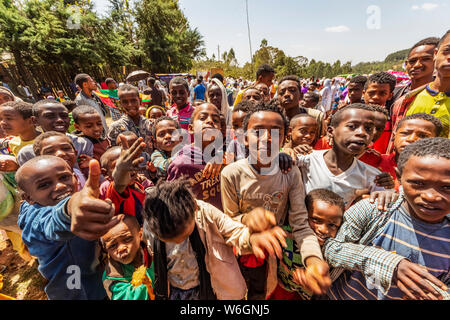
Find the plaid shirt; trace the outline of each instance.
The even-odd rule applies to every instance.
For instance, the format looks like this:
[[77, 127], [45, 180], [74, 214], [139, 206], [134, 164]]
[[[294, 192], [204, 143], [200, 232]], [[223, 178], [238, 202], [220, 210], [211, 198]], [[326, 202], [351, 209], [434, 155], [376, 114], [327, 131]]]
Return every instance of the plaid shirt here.
[[118, 135], [126, 131], [130, 131], [135, 133], [139, 137], [143, 137], [144, 141], [147, 145], [147, 149], [149, 149], [144, 151], [151, 153], [149, 146], [151, 145], [152, 135], [152, 124], [149, 119], [148, 119], [140, 115], [139, 125], [137, 126], [131, 118], [127, 114], [123, 114], [119, 120], [115, 121], [110, 125], [107, 137], [113, 147], [116, 145], [116, 140]]
[[391, 285], [394, 272], [398, 264], [404, 257], [372, 246], [372, 241], [379, 236], [395, 211], [398, 210], [401, 205], [405, 200], [402, 188], [400, 188], [400, 194], [399, 199], [388, 208], [387, 212], [378, 211], [376, 203], [371, 204], [368, 198], [358, 202], [345, 212], [343, 223], [336, 237], [328, 239], [324, 245], [323, 250], [326, 261], [334, 268], [330, 274], [333, 281], [337, 279], [344, 270], [359, 270], [364, 274], [366, 278], [377, 279], [384, 291], [383, 293], [387, 292]]

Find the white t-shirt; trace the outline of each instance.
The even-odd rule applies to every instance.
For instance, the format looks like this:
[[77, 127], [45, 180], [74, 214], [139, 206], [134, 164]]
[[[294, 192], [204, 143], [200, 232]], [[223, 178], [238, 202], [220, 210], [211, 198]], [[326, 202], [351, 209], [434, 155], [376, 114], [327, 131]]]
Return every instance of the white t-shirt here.
[[381, 171], [360, 161], [355, 158], [350, 167], [344, 172], [338, 175], [334, 175], [327, 166], [324, 159], [324, 155], [328, 150], [315, 150], [310, 154], [298, 157], [298, 165], [300, 169], [305, 187], [306, 194], [315, 189], [328, 189], [340, 195], [344, 200], [347, 209], [356, 198], [355, 193], [356, 190], [367, 189], [371, 192], [385, 190], [384, 187], [377, 187], [374, 181], [376, 176], [382, 173]]

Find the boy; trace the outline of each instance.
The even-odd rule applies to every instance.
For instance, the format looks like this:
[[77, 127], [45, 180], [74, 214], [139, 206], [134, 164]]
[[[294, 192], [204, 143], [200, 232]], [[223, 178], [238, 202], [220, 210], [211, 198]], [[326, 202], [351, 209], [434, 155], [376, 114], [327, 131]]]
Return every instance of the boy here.
[[404, 109], [406, 112], [406, 116], [416, 113], [427, 113], [439, 118], [445, 128], [441, 133], [441, 137], [450, 137], [450, 69], [448, 65], [448, 61], [450, 58], [450, 30], [448, 30], [444, 36], [440, 40], [434, 51], [434, 68], [436, 71], [436, 77], [434, 81], [430, 83], [424, 88], [419, 89], [412, 96], [407, 98], [409, 100], [405, 103], [409, 106]]
[[[263, 64], [258, 67], [256, 74], [256, 80], [255, 85], [259, 84], [260, 83], [264, 83], [269, 89], [272, 86], [274, 77], [275, 77], [275, 70], [270, 66], [266, 64]], [[243, 93], [248, 89], [244, 89], [239, 92], [236, 97], [234, 102], [234, 106], [235, 106], [240, 102], [243, 100]], [[271, 99], [273, 97], [272, 93], [271, 95]]]
[[318, 130], [319, 126], [317, 120], [313, 117], [307, 114], [300, 114], [293, 117], [289, 124], [289, 127], [287, 137], [288, 142], [282, 148], [289, 148], [293, 150], [297, 155], [306, 153], [310, 153], [312, 151], [312, 147], [316, 141], [318, 136]]
[[71, 139], [64, 134], [54, 131], [49, 131], [44, 133], [43, 133], [37, 137], [33, 145], [33, 150], [35, 155], [39, 156], [44, 155], [52, 155], [61, 158], [67, 162], [73, 171], [77, 179], [78, 183], [78, 191], [85, 185], [86, 180], [81, 171], [74, 167], [76, 162], [76, 152]]
[[[315, 189], [306, 195], [305, 202], [308, 213], [308, 221], [309, 225], [314, 232], [321, 247], [327, 239], [335, 237], [339, 228], [342, 223], [345, 206], [342, 198], [332, 191], [325, 189]], [[298, 252], [297, 246], [295, 242], [292, 238], [286, 238], [287, 247], [283, 249], [283, 256], [278, 263], [278, 283], [276, 288], [267, 299], [270, 300], [311, 300], [311, 293], [304, 289], [301, 284], [303, 284], [304, 267], [301, 262], [301, 256]], [[292, 228], [288, 226], [282, 226], [286, 232], [291, 232]]]
[[[20, 167], [16, 174], [16, 179], [25, 201], [21, 204], [18, 224], [22, 232], [22, 239], [29, 249], [30, 254], [38, 258], [40, 272], [48, 281], [45, 291], [49, 299], [92, 300], [100, 300], [105, 298], [106, 294], [101, 281], [101, 271], [99, 267], [99, 247], [97, 241], [98, 235], [89, 232], [90, 237], [81, 238], [77, 235], [84, 235], [93, 228], [100, 234], [115, 225], [116, 221], [111, 221], [111, 205], [93, 199], [98, 188], [99, 168], [94, 168], [93, 173], [78, 199], [72, 195], [77, 189], [76, 179], [68, 163], [62, 159], [54, 156], [39, 156], [32, 159]], [[97, 222], [100, 216], [104, 217], [100, 226]], [[78, 281], [74, 281], [74, 274], [79, 275]], [[83, 212], [83, 208], [89, 208]]]
[[[325, 293], [329, 285], [328, 267], [323, 260], [319, 244], [313, 232], [307, 223], [307, 214], [304, 202], [305, 195], [301, 176], [298, 168], [294, 167], [287, 174], [283, 174], [278, 167], [272, 165], [279, 155], [280, 147], [284, 141], [288, 124], [280, 109], [274, 104], [267, 105], [261, 104], [247, 114], [244, 121], [244, 129], [247, 133], [244, 143], [249, 150], [249, 157], [231, 164], [224, 168], [221, 175], [221, 193], [224, 213], [248, 226], [250, 230], [263, 230], [270, 226], [262, 222], [264, 216], [269, 214], [274, 216], [271, 224], [282, 225], [286, 219], [293, 228], [293, 234], [302, 255], [302, 263], [306, 265], [309, 281], [316, 288], [316, 293], [321, 294]], [[266, 262], [249, 255], [239, 257], [239, 263], [249, 289], [248, 299], [263, 299], [272, 292], [276, 284], [275, 275], [275, 260], [270, 260]]]
[[252, 87], [247, 88], [243, 93], [242, 96], [242, 101], [247, 101], [252, 102], [256, 104], [264, 101], [264, 98], [262, 92], [258, 89], [257, 88], [252, 86]]
[[450, 260], [448, 254], [450, 250], [450, 239], [448, 229], [450, 221], [448, 215], [450, 204], [450, 140], [445, 138], [425, 138], [407, 146], [400, 155], [398, 163], [398, 176], [402, 185], [400, 197], [386, 212], [379, 211], [376, 206], [364, 199], [346, 212], [344, 222], [335, 239], [328, 239], [324, 245], [324, 255], [331, 266], [336, 267], [334, 277], [340, 276], [333, 284], [328, 295], [331, 299], [433, 299], [449, 299]]
[[135, 217], [129, 215], [125, 215], [120, 222], [105, 234], [101, 239], [102, 245], [108, 255], [108, 261], [103, 276], [103, 284], [110, 300], [154, 300], [154, 296], [152, 284], [154, 281], [154, 275], [153, 268], [150, 267], [151, 259], [142, 241], [142, 231]]
[[144, 238], [154, 258], [155, 281], [154, 286], [156, 299], [185, 300], [241, 300], [245, 298], [246, 292], [246, 286], [241, 274], [234, 255], [232, 245], [239, 254], [253, 252], [260, 257], [280, 255], [281, 251], [280, 243], [285, 246], [284, 237], [285, 233], [278, 227], [259, 233], [252, 232], [242, 224], [233, 220], [211, 205], [200, 200], [196, 200], [190, 188], [190, 182], [182, 179], [171, 182], [161, 181], [149, 191], [145, 203], [145, 211]]
[[250, 109], [254, 108], [253, 104], [247, 101], [242, 101], [236, 105], [233, 109], [232, 114], [232, 129], [231, 138], [233, 139], [228, 145], [226, 153], [226, 158], [228, 164], [235, 161], [246, 158], [246, 150], [244, 144], [244, 140], [243, 121], [246, 115]]
[[439, 119], [428, 114], [422, 113], [417, 113], [403, 118], [399, 123], [397, 129], [393, 134], [394, 146], [394, 153], [381, 155], [381, 159], [377, 167], [384, 172], [387, 172], [394, 178], [396, 190], [400, 185], [398, 179], [397, 180], [395, 169], [396, 169], [399, 156], [406, 146], [420, 139], [438, 137], [440, 134], [443, 128], [442, 124]]
[[0, 125], [3, 131], [8, 135], [13, 136], [12, 138], [8, 140], [8, 148], [11, 155], [17, 156], [19, 152], [24, 146], [32, 144], [39, 133], [36, 129], [32, 119], [32, 105], [22, 101], [13, 101], [9, 102], [6, 102], [0, 105]]
[[120, 146], [115, 146], [110, 148], [101, 156], [100, 160], [101, 172], [105, 179], [101, 184], [99, 189], [100, 193], [99, 198], [105, 201], [106, 197], [106, 193], [110, 184], [113, 179], [112, 174], [122, 150]]
[[[98, 113], [95, 108], [86, 105], [82, 105], [77, 107], [72, 111], [72, 115], [74, 122], [74, 127], [80, 132], [82, 133], [78, 135], [90, 141], [93, 145], [93, 155], [95, 160], [99, 161], [102, 154], [108, 149], [110, 145], [107, 139], [102, 138], [103, 132], [103, 126], [102, 122], [101, 117]], [[85, 161], [89, 162], [90, 159], [86, 159]]]
[[362, 103], [363, 93], [365, 85], [367, 81], [367, 77], [360, 75], [359, 75], [350, 79], [350, 80], [347, 87], [348, 91], [347, 96], [345, 100], [339, 104], [338, 109], [340, 109], [344, 107], [349, 104], [360, 103]]
[[164, 108], [158, 105], [151, 105], [146, 111], [146, 117], [153, 123], [159, 118], [166, 115]]
[[111, 145], [115, 147], [118, 134], [128, 131], [133, 131], [138, 137], [142, 137], [147, 145], [146, 152], [151, 153], [152, 127], [150, 120], [143, 116], [139, 112], [139, 107], [141, 102], [138, 89], [132, 85], [124, 84], [119, 87], [118, 92], [118, 96], [124, 113], [120, 119], [111, 124], [108, 132], [107, 137]]
[[[70, 134], [67, 133], [70, 122], [69, 114], [67, 108], [63, 105], [55, 100], [41, 100], [34, 104], [32, 110], [33, 114], [32, 119], [36, 126], [41, 128], [43, 132], [52, 131], [63, 133], [70, 137], [77, 152], [77, 159], [82, 159], [81, 155], [86, 155], [92, 158], [93, 156], [93, 144], [87, 139]], [[23, 148], [19, 153], [17, 157], [20, 166], [22, 165], [27, 161], [34, 157], [33, 147], [31, 145]]]
[[[366, 104], [371, 104], [378, 105], [382, 107], [386, 107], [386, 102], [392, 98], [396, 83], [396, 77], [393, 75], [386, 72], [381, 72], [370, 75], [364, 87], [363, 98]], [[385, 125], [384, 131], [378, 140], [374, 144], [373, 148], [382, 154], [384, 154], [386, 151], [392, 131], [392, 125], [390, 120], [388, 120]]]
[[184, 78], [180, 77], [174, 77], [169, 83], [169, 91], [171, 98], [174, 103], [171, 107], [167, 112], [167, 116], [171, 117], [179, 123], [182, 129], [187, 130], [190, 122], [191, 117], [194, 111], [194, 108], [188, 100], [189, 96], [189, 86], [187, 82]]
[[157, 177], [165, 180], [167, 176], [167, 171], [170, 165], [176, 157], [176, 153], [172, 152], [173, 150], [178, 144], [180, 141], [175, 140], [175, 131], [181, 128], [177, 122], [168, 116], [164, 116], [157, 119], [154, 124], [153, 129], [153, 134], [155, 141], [155, 150], [151, 156], [151, 161], [157, 171]]
[[[220, 197], [220, 181], [218, 176], [222, 165], [222, 137], [220, 132], [221, 126], [220, 113], [216, 106], [210, 103], [204, 103], [196, 108], [191, 118], [191, 122], [188, 127], [189, 134], [195, 137], [194, 143], [186, 145], [180, 144], [177, 149], [181, 149], [167, 170], [167, 180], [172, 181], [184, 175], [189, 177], [193, 185], [193, 191], [198, 199], [210, 203], [220, 210], [222, 210], [222, 205]], [[208, 171], [211, 165], [212, 170]]]
[[328, 133], [332, 140], [332, 148], [328, 150], [315, 150], [310, 154], [298, 157], [297, 159], [305, 186], [306, 192], [320, 188], [328, 189], [335, 192], [343, 198], [347, 209], [358, 198], [357, 194], [358, 190], [368, 189], [370, 192], [384, 190], [376, 185], [376, 178], [381, 172], [377, 169], [362, 162], [354, 158], [363, 153], [371, 142], [374, 134], [374, 122], [375, 116], [373, 107], [361, 104], [353, 104], [340, 109], [331, 119], [330, 125], [328, 128]]

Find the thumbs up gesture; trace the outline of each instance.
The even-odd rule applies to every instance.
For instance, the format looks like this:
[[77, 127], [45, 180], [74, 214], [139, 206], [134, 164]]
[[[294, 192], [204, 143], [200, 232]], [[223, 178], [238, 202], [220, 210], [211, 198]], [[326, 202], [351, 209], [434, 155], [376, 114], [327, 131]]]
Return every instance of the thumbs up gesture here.
[[68, 202], [66, 211], [71, 218], [71, 232], [80, 237], [89, 241], [98, 239], [105, 234], [120, 221], [120, 218], [114, 217], [115, 211], [113, 204], [110, 200], [103, 201], [99, 199], [100, 176], [101, 172], [99, 163], [96, 159], [89, 162], [89, 177], [81, 191], [75, 193]]

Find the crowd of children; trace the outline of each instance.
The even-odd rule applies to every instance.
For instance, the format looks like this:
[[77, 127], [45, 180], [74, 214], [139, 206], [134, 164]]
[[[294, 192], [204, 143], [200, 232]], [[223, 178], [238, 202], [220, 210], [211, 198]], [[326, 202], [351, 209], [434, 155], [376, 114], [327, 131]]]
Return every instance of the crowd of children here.
[[[436, 77], [399, 92], [395, 77], [386, 72], [348, 79], [346, 99], [335, 99], [343, 91], [332, 81], [325, 81], [325, 90], [318, 92], [315, 82], [306, 87], [299, 77], [292, 75], [279, 79], [275, 93], [271, 91], [275, 71], [265, 64], [258, 69], [256, 82], [236, 95], [234, 106], [229, 103], [223, 77], [216, 74], [206, 87], [199, 79], [192, 100], [190, 84], [182, 77], [173, 77], [169, 84], [170, 107], [155, 105], [143, 107], [140, 89], [130, 84], [121, 84], [117, 90], [120, 111], [109, 125], [94, 103], [84, 103], [88, 95], [78, 100], [75, 109], [55, 99], [45, 99], [32, 104], [16, 99], [9, 90], [0, 90], [0, 149], [0, 226], [7, 231], [13, 245], [24, 259], [37, 259], [38, 269], [47, 281], [45, 291], [49, 299], [174, 300], [319, 300], [450, 299], [450, 190], [449, 81], [450, 35], [448, 31], [434, 46]], [[74, 79], [81, 88], [91, 88], [95, 82], [88, 75], [80, 74]], [[4, 223], [6, 216], [14, 217], [19, 230], [12, 231]], [[415, 59], [420, 48], [432, 45], [429, 41], [413, 46], [409, 54]]]

